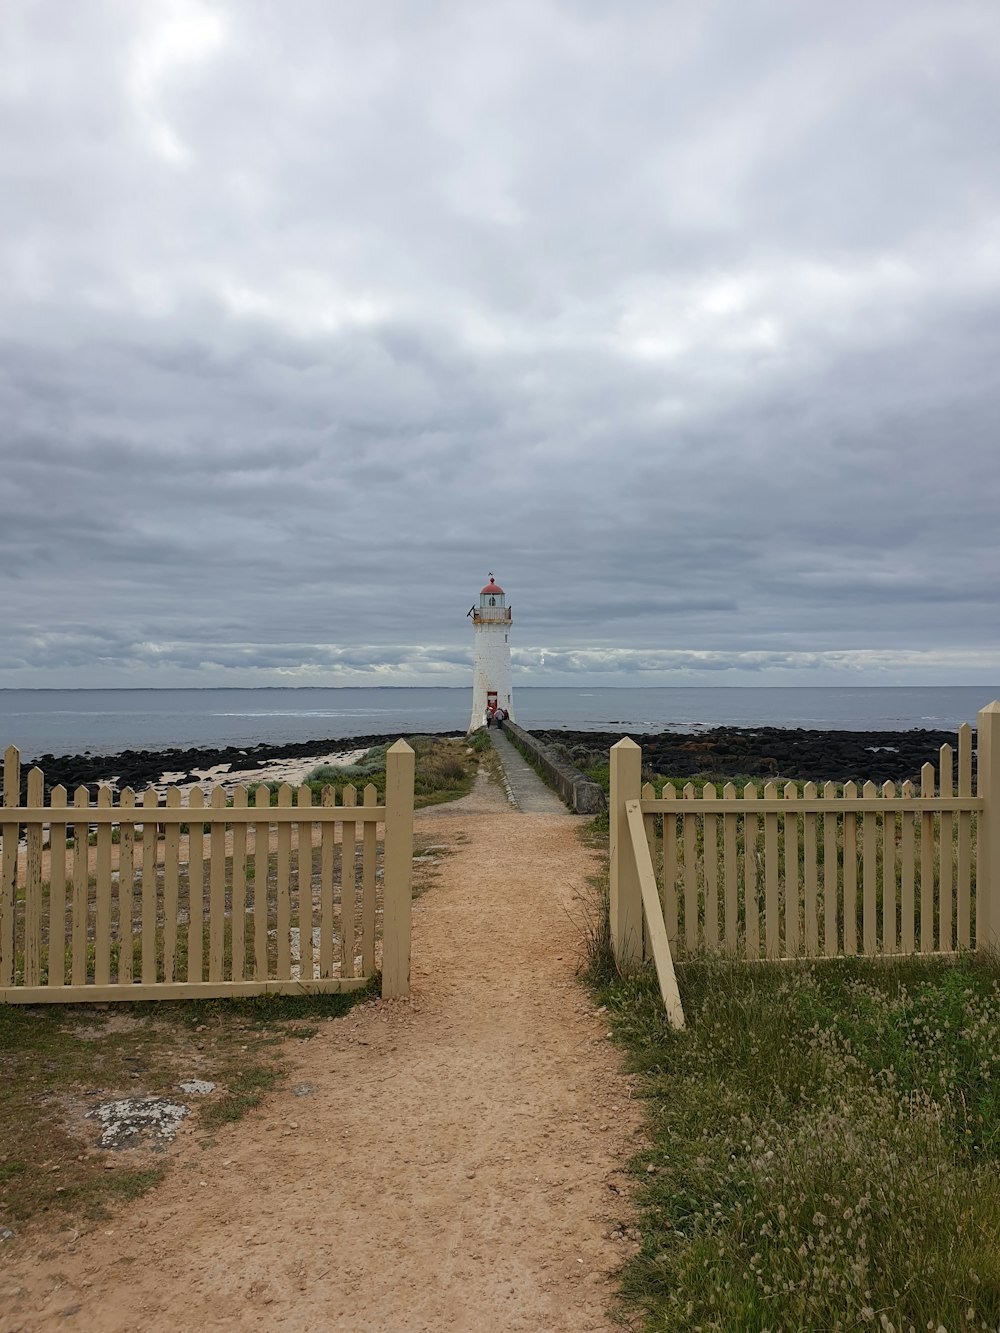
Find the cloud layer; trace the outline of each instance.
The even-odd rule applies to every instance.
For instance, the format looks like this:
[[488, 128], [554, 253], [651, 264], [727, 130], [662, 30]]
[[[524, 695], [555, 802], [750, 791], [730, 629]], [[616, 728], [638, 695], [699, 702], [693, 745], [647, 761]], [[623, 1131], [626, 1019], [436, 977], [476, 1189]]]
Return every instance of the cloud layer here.
[[510, 6], [145, 3], [71, 6], [43, 0], [5, 17], [0, 40], [0, 581], [5, 614], [0, 684], [383, 683], [465, 683], [471, 652], [466, 609], [493, 568], [513, 601], [517, 673], [538, 683], [581, 672], [607, 683], [787, 679], [984, 681], [999, 678], [1000, 423], [1000, 10], [992, 3], [796, 6], [789, 3], [570, 5], [539, 0]]

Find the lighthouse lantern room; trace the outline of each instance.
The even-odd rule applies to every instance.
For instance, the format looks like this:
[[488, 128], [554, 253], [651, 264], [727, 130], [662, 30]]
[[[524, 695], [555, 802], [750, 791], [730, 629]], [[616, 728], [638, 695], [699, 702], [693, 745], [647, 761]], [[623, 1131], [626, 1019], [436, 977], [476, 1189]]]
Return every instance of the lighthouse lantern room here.
[[488, 584], [481, 590], [478, 606], [473, 606], [468, 613], [474, 624], [474, 668], [472, 712], [469, 731], [475, 730], [502, 716], [513, 718], [509, 633], [512, 621], [511, 608], [506, 605], [504, 590], [496, 583], [491, 571]]

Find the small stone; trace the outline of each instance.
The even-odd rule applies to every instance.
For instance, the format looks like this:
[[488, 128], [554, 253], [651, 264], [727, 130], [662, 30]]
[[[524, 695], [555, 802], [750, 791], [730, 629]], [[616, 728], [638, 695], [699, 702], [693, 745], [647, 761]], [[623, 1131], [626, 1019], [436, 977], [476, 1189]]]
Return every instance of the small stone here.
[[471, 1180], [476, 1178], [476, 1174], [475, 1170], [470, 1170], [466, 1172], [466, 1178]]
[[2, 1243], [16, 1238], [16, 1232], [6, 1227], [2, 1227], [0, 1230], [0, 1243]]

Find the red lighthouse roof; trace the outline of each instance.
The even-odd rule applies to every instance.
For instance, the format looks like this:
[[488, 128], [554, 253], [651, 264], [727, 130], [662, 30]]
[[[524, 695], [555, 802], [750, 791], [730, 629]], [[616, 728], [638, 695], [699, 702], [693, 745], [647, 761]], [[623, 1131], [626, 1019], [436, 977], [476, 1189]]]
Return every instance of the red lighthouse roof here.
[[490, 581], [481, 591], [481, 595], [503, 595], [503, 589], [497, 585], [491, 572], [489, 577]]

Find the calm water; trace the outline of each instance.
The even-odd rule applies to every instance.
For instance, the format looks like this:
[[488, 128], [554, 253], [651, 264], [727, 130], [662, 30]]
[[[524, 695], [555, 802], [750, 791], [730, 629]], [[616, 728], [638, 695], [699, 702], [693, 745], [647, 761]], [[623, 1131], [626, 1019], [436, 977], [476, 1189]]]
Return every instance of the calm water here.
[[[347, 738], [357, 735], [465, 730], [471, 710], [471, 688], [281, 688], [263, 689], [0, 690], [0, 748], [14, 742], [27, 760], [44, 753], [114, 753], [127, 749], [236, 745]], [[977, 687], [770, 687], [764, 688], [676, 687], [620, 689], [515, 687], [516, 718], [523, 726], [632, 731], [688, 730], [717, 725], [896, 730], [919, 728], [954, 730], [966, 720], [974, 724], [977, 710], [1000, 695], [1000, 685]]]

